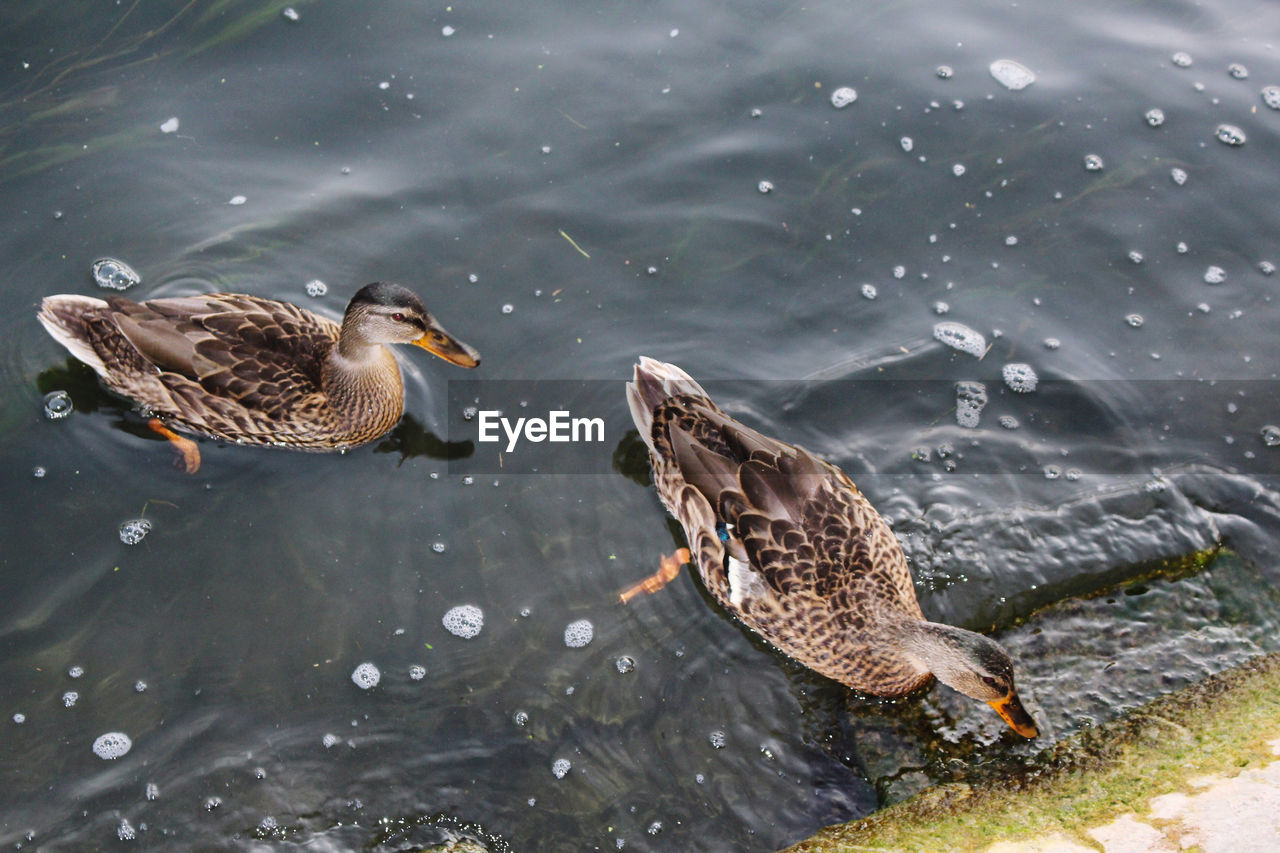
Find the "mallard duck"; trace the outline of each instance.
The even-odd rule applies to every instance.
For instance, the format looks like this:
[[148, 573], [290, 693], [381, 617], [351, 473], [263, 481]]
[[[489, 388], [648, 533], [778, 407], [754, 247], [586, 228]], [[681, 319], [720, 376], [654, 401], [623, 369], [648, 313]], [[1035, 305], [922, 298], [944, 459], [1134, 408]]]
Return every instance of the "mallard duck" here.
[[[845, 473], [803, 449], [766, 436], [727, 416], [688, 374], [673, 365], [642, 357], [626, 390], [631, 414], [649, 450], [655, 486], [663, 504], [682, 525], [702, 581], [716, 601], [775, 647], [814, 670], [859, 691], [886, 697], [901, 696], [923, 688], [933, 677], [968, 696], [988, 702], [1018, 734], [1034, 738], [1039, 732], [1015, 691], [1012, 659], [1000, 645], [982, 634], [925, 620], [916, 598], [912, 578], [901, 547], [888, 525]], [[623, 601], [640, 590], [650, 591], [662, 581], [652, 578], [622, 593]], [[669, 576], [689, 554], [666, 558], [661, 576]]]
[[195, 443], [177, 436], [170, 428], [236, 443], [337, 451], [366, 443], [388, 432], [403, 412], [403, 383], [396, 358], [386, 344], [413, 343], [452, 363], [469, 368], [480, 364], [477, 351], [448, 334], [408, 288], [381, 281], [362, 287], [348, 303], [341, 325], [292, 304], [242, 294], [218, 293], [135, 302], [118, 296], [105, 299], [65, 294], [45, 297], [37, 316], [48, 332], [77, 359], [92, 367], [109, 389], [138, 403], [151, 418], [151, 427], [175, 442], [190, 473], [199, 467], [199, 454]]

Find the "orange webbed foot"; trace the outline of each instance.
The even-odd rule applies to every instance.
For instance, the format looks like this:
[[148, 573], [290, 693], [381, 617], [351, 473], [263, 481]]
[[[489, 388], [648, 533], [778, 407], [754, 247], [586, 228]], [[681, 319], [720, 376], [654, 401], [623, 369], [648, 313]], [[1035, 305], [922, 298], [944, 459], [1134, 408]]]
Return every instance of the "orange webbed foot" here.
[[165, 425], [157, 418], [150, 418], [148, 422], [148, 427], [168, 440], [178, 452], [179, 456], [175, 463], [188, 474], [195, 474], [199, 469], [201, 462], [200, 453], [197, 443], [192, 440], [179, 435]]
[[680, 548], [671, 555], [665, 555], [661, 558], [660, 567], [656, 573], [625, 589], [619, 595], [620, 602], [624, 603], [641, 594], [651, 594], [661, 589], [674, 579], [678, 574], [681, 566], [690, 562], [691, 556], [688, 548]]

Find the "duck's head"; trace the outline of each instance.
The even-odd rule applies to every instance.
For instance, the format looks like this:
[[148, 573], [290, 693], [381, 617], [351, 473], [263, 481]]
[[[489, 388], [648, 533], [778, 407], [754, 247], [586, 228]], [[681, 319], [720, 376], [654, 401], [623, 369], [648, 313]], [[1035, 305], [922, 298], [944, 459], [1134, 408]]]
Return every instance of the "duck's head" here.
[[340, 341], [341, 349], [379, 344], [414, 344], [451, 363], [468, 368], [476, 367], [480, 362], [479, 353], [473, 348], [449, 334], [427, 310], [415, 293], [400, 285], [378, 281], [361, 288], [350, 301], [344, 316]]
[[1013, 662], [1010, 656], [998, 643], [981, 634], [939, 623], [919, 622], [907, 634], [907, 651], [944, 684], [972, 698], [987, 702], [1013, 730], [1024, 737], [1033, 738], [1039, 734], [1035, 721], [1020, 701], [1014, 685]]

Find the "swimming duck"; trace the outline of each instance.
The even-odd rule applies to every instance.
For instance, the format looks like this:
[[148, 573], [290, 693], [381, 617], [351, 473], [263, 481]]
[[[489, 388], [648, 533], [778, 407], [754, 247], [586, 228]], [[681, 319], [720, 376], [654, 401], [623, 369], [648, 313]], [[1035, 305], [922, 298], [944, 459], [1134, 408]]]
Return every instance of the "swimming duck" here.
[[176, 434], [174, 430], [245, 444], [320, 450], [346, 449], [372, 441], [390, 430], [403, 414], [403, 384], [397, 360], [386, 344], [412, 343], [454, 364], [469, 368], [479, 365], [479, 353], [447, 333], [411, 290], [396, 284], [379, 282], [361, 288], [350, 301], [340, 324], [289, 303], [242, 294], [216, 293], [136, 302], [122, 297], [98, 298], [67, 294], [44, 297], [38, 316], [45, 329], [76, 358], [93, 368], [107, 388], [138, 403], [150, 417], [149, 426], [171, 440], [182, 454], [181, 463], [191, 474], [200, 467], [197, 444]]
[[657, 494], [684, 530], [690, 547], [664, 559], [661, 572], [621, 593], [622, 601], [660, 586], [691, 557], [709, 593], [724, 607], [775, 647], [814, 670], [859, 691], [886, 697], [906, 695], [936, 679], [966, 695], [987, 702], [1020, 736], [1037, 737], [1038, 729], [1015, 691], [1012, 659], [1000, 645], [982, 634], [925, 620], [916, 598], [912, 578], [900, 544], [884, 520], [845, 473], [803, 449], [763, 435], [726, 415], [691, 377], [677, 366], [642, 357], [626, 390], [631, 414], [648, 448]]

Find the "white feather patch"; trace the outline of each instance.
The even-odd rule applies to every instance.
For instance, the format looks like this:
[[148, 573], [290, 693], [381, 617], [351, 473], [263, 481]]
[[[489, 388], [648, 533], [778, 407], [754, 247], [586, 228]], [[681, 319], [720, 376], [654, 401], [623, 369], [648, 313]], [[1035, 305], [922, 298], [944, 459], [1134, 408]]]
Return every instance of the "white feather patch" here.
[[730, 592], [730, 603], [735, 606], [741, 606], [747, 598], [759, 598], [766, 592], [762, 577], [746, 563], [729, 555], [728, 560], [728, 580]]

